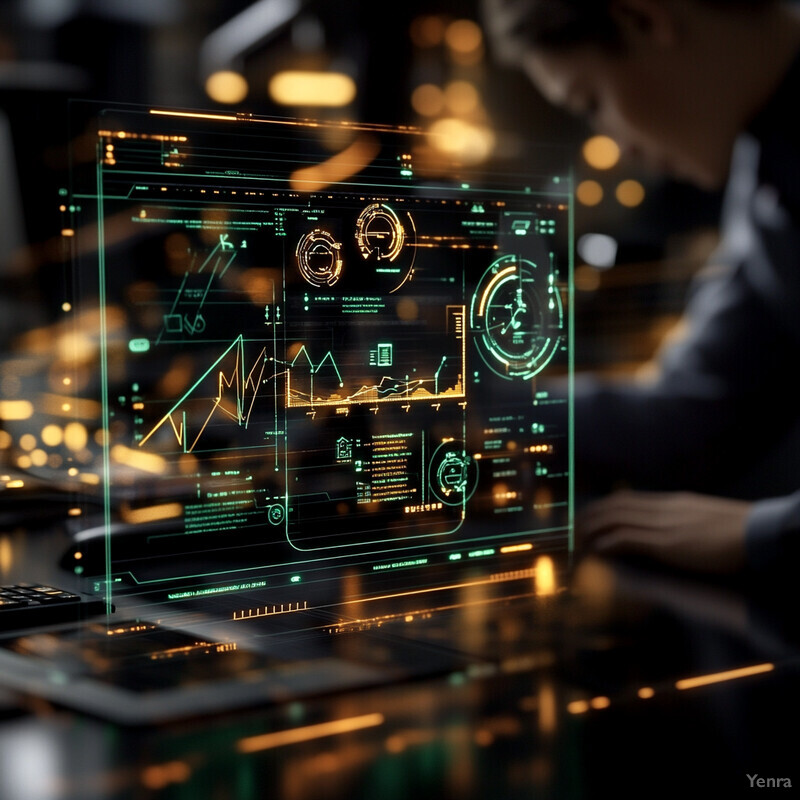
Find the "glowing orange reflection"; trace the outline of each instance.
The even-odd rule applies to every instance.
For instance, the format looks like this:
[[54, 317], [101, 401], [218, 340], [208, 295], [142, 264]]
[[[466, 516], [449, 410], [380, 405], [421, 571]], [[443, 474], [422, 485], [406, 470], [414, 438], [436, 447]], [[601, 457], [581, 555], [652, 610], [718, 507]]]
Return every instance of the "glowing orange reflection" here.
[[346, 180], [365, 168], [377, 155], [379, 148], [378, 142], [371, 136], [361, 136], [345, 149], [322, 163], [299, 169], [293, 172], [290, 178], [290, 185], [294, 190], [308, 192], [321, 190], [331, 184]]
[[707, 685], [741, 678], [768, 672], [774, 670], [774, 664], [770, 663], [765, 663], [757, 665], [736, 669], [680, 680], [676, 682], [675, 687], [680, 690], [685, 690]]
[[237, 750], [242, 753], [251, 753], [282, 746], [360, 730], [379, 726], [384, 723], [384, 715], [380, 713], [373, 713], [360, 716], [270, 733], [249, 737], [240, 740], [237, 745]]

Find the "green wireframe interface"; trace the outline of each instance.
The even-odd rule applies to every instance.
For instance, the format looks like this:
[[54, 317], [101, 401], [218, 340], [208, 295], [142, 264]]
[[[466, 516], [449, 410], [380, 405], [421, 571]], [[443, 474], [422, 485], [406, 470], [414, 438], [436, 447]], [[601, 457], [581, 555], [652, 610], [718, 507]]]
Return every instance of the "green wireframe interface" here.
[[261, 586], [270, 597], [311, 606], [333, 573], [364, 576], [364, 593], [388, 580], [394, 590], [455, 580], [466, 567], [501, 576], [545, 553], [569, 550], [572, 499], [570, 405], [566, 396], [551, 397], [546, 378], [570, 379], [571, 186], [569, 177], [534, 168], [529, 176], [488, 165], [464, 167], [433, 156], [429, 137], [413, 129], [174, 110], [108, 108], [95, 116], [97, 159], [93, 181], [73, 202], [97, 212], [96, 254], [87, 246], [77, 259], [84, 303], [97, 302], [100, 323], [106, 525], [121, 522], [144, 533], [138, 538], [110, 536], [105, 579], [113, 591], [162, 589], [170, 599]]

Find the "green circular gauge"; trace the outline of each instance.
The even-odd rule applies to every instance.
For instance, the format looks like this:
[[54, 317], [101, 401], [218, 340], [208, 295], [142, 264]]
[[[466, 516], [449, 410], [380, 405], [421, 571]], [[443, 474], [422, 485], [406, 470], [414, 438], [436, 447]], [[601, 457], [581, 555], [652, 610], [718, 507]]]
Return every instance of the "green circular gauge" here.
[[441, 444], [434, 452], [429, 464], [429, 485], [433, 495], [445, 505], [456, 506], [464, 504], [472, 495], [477, 487], [478, 477], [478, 462], [467, 453], [462, 442], [451, 440]]
[[507, 379], [530, 378], [537, 374], [549, 363], [559, 346], [563, 330], [563, 309], [552, 271], [529, 260], [512, 255], [506, 255], [496, 260], [484, 274], [472, 299], [470, 314], [471, 329], [481, 355], [492, 371]]

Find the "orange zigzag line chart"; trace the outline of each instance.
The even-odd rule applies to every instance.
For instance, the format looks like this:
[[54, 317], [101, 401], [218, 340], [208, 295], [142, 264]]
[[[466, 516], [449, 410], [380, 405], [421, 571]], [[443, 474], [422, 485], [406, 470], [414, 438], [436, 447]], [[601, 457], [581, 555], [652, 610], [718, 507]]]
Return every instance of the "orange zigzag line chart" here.
[[[265, 371], [271, 360], [267, 356], [267, 347], [262, 348], [248, 371], [245, 361], [245, 338], [239, 335], [194, 384], [150, 430], [138, 443], [141, 448], [163, 427], [167, 425], [171, 428], [178, 445], [186, 453], [193, 452], [213, 419], [220, 416], [246, 428], [250, 421], [257, 399], [262, 392], [262, 387], [274, 380], [275, 375], [264, 378]], [[210, 408], [204, 419], [200, 414], [200, 421], [190, 423], [187, 406], [194, 400], [202, 406], [210, 402]], [[214, 375], [216, 379], [216, 396], [202, 396], [198, 389]]]

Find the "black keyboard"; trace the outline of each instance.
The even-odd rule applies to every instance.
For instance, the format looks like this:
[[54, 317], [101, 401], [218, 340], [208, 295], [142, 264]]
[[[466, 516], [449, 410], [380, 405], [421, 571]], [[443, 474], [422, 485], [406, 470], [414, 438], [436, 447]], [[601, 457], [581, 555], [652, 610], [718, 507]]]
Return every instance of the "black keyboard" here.
[[80, 620], [92, 615], [104, 613], [106, 609], [105, 603], [102, 599], [72, 592], [48, 585], [28, 583], [19, 583], [0, 586], [0, 631], [4, 631]]

